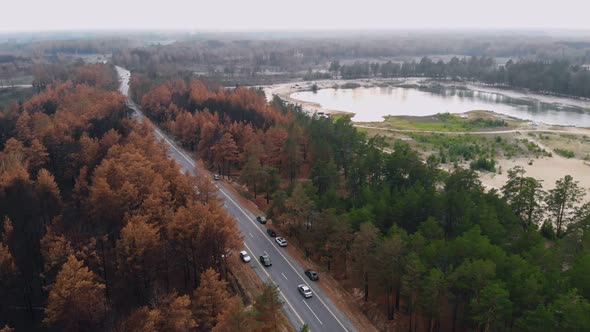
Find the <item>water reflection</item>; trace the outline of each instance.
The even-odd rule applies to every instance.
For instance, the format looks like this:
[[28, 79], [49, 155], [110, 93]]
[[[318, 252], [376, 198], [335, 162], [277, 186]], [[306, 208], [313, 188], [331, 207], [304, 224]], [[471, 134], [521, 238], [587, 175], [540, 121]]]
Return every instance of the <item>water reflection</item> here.
[[314, 94], [310, 91], [294, 93], [292, 97], [299, 100], [315, 102], [328, 109], [342, 110], [356, 113], [352, 120], [361, 122], [376, 121], [381, 121], [383, 116], [390, 115], [410, 115], [421, 116], [430, 115], [442, 112], [461, 113], [472, 110], [489, 110], [523, 119], [552, 124], [590, 127], [590, 114], [589, 110], [576, 105], [570, 105], [566, 103], [551, 103], [529, 98], [517, 98], [497, 93], [485, 91], [477, 91], [461, 88], [452, 88], [441, 86], [433, 86], [426, 88], [379, 87], [350, 89], [323, 89]]

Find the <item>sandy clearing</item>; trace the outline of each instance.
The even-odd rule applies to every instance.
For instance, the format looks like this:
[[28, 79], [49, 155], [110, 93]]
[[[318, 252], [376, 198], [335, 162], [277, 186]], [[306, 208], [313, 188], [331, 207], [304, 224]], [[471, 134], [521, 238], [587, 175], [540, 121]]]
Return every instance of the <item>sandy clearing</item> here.
[[[502, 174], [491, 173], [487, 172], [480, 172], [480, 178], [484, 186], [489, 189], [495, 188], [500, 189], [507, 182], [507, 170], [517, 166], [523, 167], [526, 171], [527, 175], [543, 181], [543, 188], [546, 190], [553, 189], [557, 180], [567, 175], [571, 175], [576, 181], [579, 181], [579, 185], [584, 188], [590, 193], [590, 162], [583, 161], [578, 159], [569, 159], [558, 157], [552, 157], [533, 159], [533, 165], [528, 164], [531, 159], [524, 158], [520, 158], [508, 160], [504, 159], [497, 162], [497, 168], [502, 166]], [[588, 201], [590, 197], [587, 196], [584, 200]]]
[[[505, 184], [508, 178], [507, 170], [519, 165], [524, 168], [528, 176], [541, 180], [545, 191], [555, 188], [555, 182], [567, 175], [571, 175], [575, 181], [579, 181], [579, 186], [585, 189], [588, 194], [590, 193], [590, 162], [574, 158], [569, 159], [554, 153], [552, 157], [545, 157], [536, 159], [526, 158], [504, 159], [499, 159], [497, 163], [497, 169], [502, 168], [502, 174], [486, 172], [479, 172], [482, 183], [487, 189], [501, 189]], [[540, 146], [540, 148], [550, 151], [552, 150], [538, 141], [528, 136], [525, 137]], [[590, 195], [584, 196], [584, 202], [590, 201]], [[528, 164], [532, 161], [532, 165]]]

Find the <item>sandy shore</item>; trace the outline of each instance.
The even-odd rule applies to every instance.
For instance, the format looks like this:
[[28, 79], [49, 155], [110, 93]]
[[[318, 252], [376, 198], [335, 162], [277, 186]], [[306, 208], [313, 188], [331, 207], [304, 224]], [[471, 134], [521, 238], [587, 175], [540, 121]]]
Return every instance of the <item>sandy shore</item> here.
[[[553, 153], [553, 156], [536, 159], [532, 159], [533, 163], [529, 166], [530, 158], [498, 159], [497, 168], [501, 167], [503, 174], [480, 172], [480, 178], [484, 186], [489, 189], [501, 189], [507, 181], [507, 171], [516, 166], [521, 166], [526, 170], [527, 175], [543, 181], [544, 190], [554, 189], [556, 181], [570, 174], [589, 194], [583, 199], [590, 202], [590, 162], [574, 158], [568, 159]], [[384, 79], [375, 78], [371, 79], [347, 80], [329, 80], [294, 82], [262, 87], [269, 101], [275, 94], [282, 99], [302, 106], [304, 110], [310, 113], [319, 112], [334, 114], [354, 114], [348, 112], [323, 108], [320, 104], [295, 99], [290, 96], [294, 93], [311, 90], [313, 83], [317, 84], [318, 89], [332, 88], [336, 85], [341, 86], [347, 83], [356, 83], [363, 87], [387, 84], [395, 85], [404, 84], [418, 84], [428, 79], [422, 78], [406, 78], [398, 79], [392, 78]], [[568, 104], [583, 107], [588, 107], [588, 100], [575, 100], [533, 93], [496, 89], [489, 87], [470, 84], [457, 84], [475, 90], [492, 92], [510, 96], [516, 98], [528, 99], [532, 98], [551, 103]], [[505, 132], [523, 132], [523, 137], [532, 140], [530, 136], [525, 136], [524, 132], [537, 132], [548, 131], [558, 133], [567, 133], [590, 136], [590, 129], [562, 126], [555, 126], [543, 124], [532, 126], [530, 122], [525, 122], [518, 128]], [[553, 150], [534, 140], [538, 145], [548, 151]], [[466, 163], [465, 167], [470, 167]]]

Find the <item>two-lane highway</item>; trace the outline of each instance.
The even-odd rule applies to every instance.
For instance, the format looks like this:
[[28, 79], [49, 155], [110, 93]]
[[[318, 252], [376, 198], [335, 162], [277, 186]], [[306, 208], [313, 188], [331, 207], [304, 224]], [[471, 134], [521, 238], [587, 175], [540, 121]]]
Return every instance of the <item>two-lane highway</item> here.
[[[270, 279], [278, 286], [284, 304], [283, 308], [293, 326], [298, 330], [303, 324], [307, 324], [312, 331], [357, 331], [352, 324], [335, 306], [322, 290], [304, 275], [305, 267], [300, 266], [297, 262], [266, 233], [266, 228], [257, 222], [255, 216], [249, 211], [240, 205], [238, 200], [222, 181], [218, 181], [216, 186], [225, 208], [236, 220], [244, 240], [244, 247], [252, 258], [251, 262], [243, 264], [249, 264], [263, 281]], [[195, 169], [195, 163], [189, 155], [154, 125], [155, 134], [158, 139], [162, 140], [168, 145], [170, 157], [180, 164], [183, 172], [193, 173]], [[127, 69], [116, 66], [121, 81], [120, 92], [128, 97], [130, 73]], [[297, 288], [298, 284], [306, 284], [313, 290], [313, 297], [306, 299], [299, 293]], [[259, 260], [259, 255], [268, 254], [273, 262], [271, 267], [263, 267]], [[139, 119], [144, 120], [141, 110], [129, 97], [126, 102], [135, 112]]]

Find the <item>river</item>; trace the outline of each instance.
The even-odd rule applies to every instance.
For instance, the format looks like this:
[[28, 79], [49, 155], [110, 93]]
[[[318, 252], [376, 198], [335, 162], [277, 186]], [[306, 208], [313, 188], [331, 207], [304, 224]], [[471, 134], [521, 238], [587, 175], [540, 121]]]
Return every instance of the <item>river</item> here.
[[291, 98], [297, 100], [316, 103], [325, 109], [345, 111], [354, 113], [353, 122], [369, 122], [382, 121], [384, 116], [391, 115], [401, 115], [424, 116], [445, 112], [454, 113], [461, 113], [473, 110], [488, 110], [518, 118], [548, 124], [586, 127], [590, 127], [590, 102], [574, 99], [555, 97], [494, 89], [471, 89], [460, 87], [437, 86], [424, 88], [389, 87], [364, 87], [353, 89], [322, 89], [315, 93], [311, 91], [302, 91], [291, 94]]

